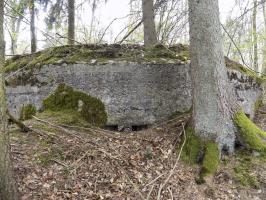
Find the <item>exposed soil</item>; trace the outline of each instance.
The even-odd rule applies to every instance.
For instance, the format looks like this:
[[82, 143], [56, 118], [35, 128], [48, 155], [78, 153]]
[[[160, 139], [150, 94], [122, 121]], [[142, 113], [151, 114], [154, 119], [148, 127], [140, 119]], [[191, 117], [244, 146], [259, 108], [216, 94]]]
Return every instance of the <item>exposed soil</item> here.
[[[143, 131], [131, 133], [120, 133], [97, 129], [58, 126], [55, 118], [41, 118], [45, 121], [34, 119], [25, 122], [35, 131], [25, 134], [18, 131], [16, 127], [11, 126], [12, 153], [14, 160], [15, 172], [21, 199], [38, 200], [50, 199], [56, 200], [65, 199], [94, 200], [102, 199], [123, 200], [158, 199], [158, 193], [160, 186], [164, 185], [161, 191], [160, 199], [166, 200], [170, 199], [193, 199], [197, 200], [206, 199], [253, 199], [266, 199], [266, 171], [265, 160], [260, 159], [258, 154], [245, 155], [245, 159], [249, 156], [254, 158], [252, 162], [252, 169], [248, 169], [247, 176], [254, 177], [255, 183], [244, 186], [238, 178], [234, 169], [243, 162], [243, 156], [222, 157], [220, 168], [214, 177], [210, 177], [206, 184], [197, 185], [195, 181], [199, 171], [199, 166], [190, 166], [182, 162], [178, 157], [183, 140], [182, 141], [183, 124], [189, 116], [185, 116]], [[170, 173], [172, 175], [167, 182]], [[264, 121], [264, 117], [259, 122]]]

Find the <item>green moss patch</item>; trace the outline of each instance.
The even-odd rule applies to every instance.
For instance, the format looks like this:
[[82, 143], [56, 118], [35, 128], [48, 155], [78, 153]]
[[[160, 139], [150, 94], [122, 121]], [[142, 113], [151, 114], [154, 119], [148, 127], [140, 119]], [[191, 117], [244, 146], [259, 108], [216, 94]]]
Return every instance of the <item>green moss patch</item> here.
[[235, 167], [234, 168], [234, 174], [236, 181], [237, 181], [242, 185], [246, 187], [255, 188], [255, 189], [259, 187], [260, 184], [259, 183], [258, 177], [253, 172], [253, 171], [256, 166], [256, 161], [257, 159], [251, 156], [250, 153], [246, 154], [247, 153], [239, 153], [237, 156], [237, 163]]
[[86, 62], [90, 63], [93, 59], [100, 63], [106, 63], [110, 60], [123, 60], [135, 62], [144, 62], [155, 61], [159, 63], [165, 63], [168, 59], [179, 61], [186, 61], [189, 56], [188, 46], [179, 44], [174, 46], [168, 47], [161, 45], [150, 48], [145, 48], [144, 46], [136, 45], [119, 45], [115, 44], [113, 45], [70, 45], [55, 47], [43, 50], [34, 54], [25, 55], [21, 56], [15, 56], [12, 58], [7, 60], [4, 68], [5, 72], [10, 72], [22, 68], [30, 69], [36, 67], [40, 67], [44, 65], [51, 64], [55, 64], [59, 65], [65, 63], [72, 64], [78, 62]]
[[186, 142], [181, 155], [181, 159], [187, 163], [191, 165], [196, 164], [198, 159], [199, 154], [202, 149], [202, 143], [199, 137], [194, 134], [194, 130], [191, 128], [187, 128], [186, 131]]
[[216, 171], [219, 165], [219, 151], [218, 146], [215, 142], [209, 141], [205, 143], [205, 153], [202, 165], [201, 174], [199, 174], [203, 177], [210, 174], [214, 174]]
[[239, 129], [240, 135], [244, 140], [244, 141], [249, 149], [252, 149], [261, 152], [266, 152], [266, 143], [262, 140], [265, 139], [266, 139], [266, 133], [255, 125], [243, 112], [239, 112], [234, 115], [234, 121], [237, 126]]
[[67, 113], [71, 116], [76, 116], [69, 120], [77, 121], [81, 118], [82, 119], [94, 126], [98, 126], [100, 127], [105, 125], [107, 121], [107, 115], [104, 104], [97, 98], [88, 95], [82, 92], [73, 90], [73, 88], [64, 84], [60, 84], [57, 88], [53, 94], [51, 94], [48, 98], [43, 101], [44, 110], [47, 110], [56, 112]]
[[[119, 61], [127, 61], [140, 63], [143, 62], [149, 62], [162, 64], [172, 62], [176, 63], [185, 62], [190, 59], [189, 46], [180, 44], [172, 46], [158, 45], [149, 48], [139, 45], [122, 45], [114, 44], [112, 45], [68, 45], [55, 47], [46, 49], [37, 53], [20, 56], [15, 56], [7, 60], [4, 69], [6, 73], [10, 72], [15, 71], [22, 68], [25, 69], [30, 69], [38, 67], [42, 67], [43, 65], [52, 64], [60, 65], [63, 63], [71, 64], [79, 62], [92, 63], [92, 64], [96, 63], [105, 64], [110, 60]], [[229, 58], [225, 57], [226, 66], [231, 69], [235, 69], [247, 75], [259, 82], [266, 80], [265, 76], [260, 76], [255, 72], [234, 61], [230, 60]], [[96, 62], [92, 62], [93, 59]]]
[[218, 147], [218, 146], [215, 142], [211, 141], [204, 141], [194, 134], [194, 130], [192, 128], [188, 128], [187, 127], [186, 132], [187, 141], [183, 149], [181, 156], [182, 160], [189, 164], [193, 164], [192, 165], [197, 163], [201, 164], [201, 170], [199, 176], [196, 180], [199, 183], [203, 183], [205, 182], [204, 178], [207, 176], [215, 173], [219, 165], [219, 161], [220, 159], [219, 157], [220, 153]]
[[20, 120], [27, 120], [32, 118], [32, 116], [36, 114], [36, 110], [35, 106], [31, 105], [33, 104], [29, 104], [27, 105], [23, 105], [20, 111]]

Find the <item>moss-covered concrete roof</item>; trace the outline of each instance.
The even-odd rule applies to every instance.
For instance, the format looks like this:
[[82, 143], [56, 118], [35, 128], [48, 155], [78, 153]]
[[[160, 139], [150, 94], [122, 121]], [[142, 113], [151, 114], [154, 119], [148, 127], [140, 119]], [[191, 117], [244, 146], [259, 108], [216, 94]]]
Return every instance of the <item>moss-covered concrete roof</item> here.
[[69, 64], [80, 62], [97, 63], [99, 64], [108, 62], [108, 60], [116, 60], [138, 62], [148, 62], [165, 63], [170, 61], [168, 60], [184, 62], [188, 60], [189, 54], [188, 45], [179, 45], [168, 47], [167, 48], [161, 45], [158, 45], [152, 48], [145, 48], [139, 45], [119, 45], [115, 44], [113, 45], [79, 45], [69, 46], [69, 45], [50, 48], [37, 52], [37, 53], [19, 56], [15, 56], [12, 58], [7, 60], [5, 66], [5, 72], [10, 72], [25, 67], [29, 68], [42, 66], [48, 64], [70, 63]]
[[[7, 60], [6, 59], [5, 70], [6, 73], [10, 72], [15, 71], [21, 68], [25, 68], [30, 69], [36, 67], [40, 67], [44, 65], [51, 64], [60, 64], [65, 63], [70, 64], [84, 62], [84, 63], [99, 64], [103, 64], [108, 63], [109, 60], [118, 61], [127, 61], [141, 63], [145, 63], [149, 62], [161, 64], [168, 63], [186, 63], [189, 59], [189, 46], [187, 45], [180, 44], [172, 46], [157, 45], [151, 48], [146, 48], [141, 45], [120, 45], [116, 44], [110, 45], [98, 45], [95, 44], [91, 45], [69, 45], [50, 48], [37, 52], [37, 53], [18, 56], [15, 56]], [[239, 71], [260, 81], [264, 80], [265, 77], [258, 76], [256, 72], [250, 70], [242, 65], [227, 58], [226, 59], [226, 67]]]

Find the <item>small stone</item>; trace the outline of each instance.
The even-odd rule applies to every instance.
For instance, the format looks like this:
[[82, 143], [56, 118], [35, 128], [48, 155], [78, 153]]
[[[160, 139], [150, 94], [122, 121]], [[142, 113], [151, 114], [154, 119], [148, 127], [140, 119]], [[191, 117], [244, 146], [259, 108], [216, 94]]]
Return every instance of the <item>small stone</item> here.
[[64, 62], [61, 58], [60, 60], [56, 61], [57, 64], [62, 64]]
[[256, 151], [253, 151], [252, 154], [254, 157], [259, 157], [260, 155], [260, 153]]
[[175, 64], [175, 61], [173, 60], [168, 60], [167, 64], [168, 63], [171, 64]]
[[90, 63], [92, 64], [96, 64], [97, 62], [97, 60], [96, 59], [92, 59]]

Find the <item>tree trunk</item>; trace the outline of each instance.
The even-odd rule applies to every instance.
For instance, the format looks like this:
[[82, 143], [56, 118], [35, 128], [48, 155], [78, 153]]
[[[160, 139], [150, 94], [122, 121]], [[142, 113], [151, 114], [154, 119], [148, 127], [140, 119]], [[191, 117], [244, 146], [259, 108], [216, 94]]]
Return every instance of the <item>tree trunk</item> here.
[[68, 0], [68, 44], [70, 45], [74, 45], [75, 37], [75, 0]]
[[218, 0], [189, 0], [189, 13], [190, 35], [191, 70], [193, 94], [193, 123], [195, 134], [206, 140], [211, 140], [217, 142], [220, 150], [225, 149], [230, 152], [234, 152], [235, 134], [235, 127], [232, 118], [233, 111], [231, 109], [232, 102], [236, 102], [235, 97], [232, 93], [233, 90], [229, 84], [222, 46], [222, 35], [220, 26]]
[[17, 44], [18, 36], [20, 28], [21, 22], [23, 18], [24, 17], [20, 16], [16, 19], [11, 19], [11, 36], [10, 34], [11, 40], [11, 52], [13, 55], [17, 54]]
[[37, 46], [36, 36], [35, 23], [35, 4], [34, 0], [31, 0], [30, 3], [30, 23], [31, 39], [31, 53], [32, 53], [36, 52]]
[[263, 67], [262, 65], [263, 69], [263, 72], [266, 73], [266, 2], [265, 2], [262, 4], [263, 10], [264, 26], [264, 40], [263, 55]]
[[157, 42], [155, 26], [154, 15], [154, 9], [153, 0], [142, 0], [142, 8], [143, 16], [144, 34], [144, 45], [147, 46], [151, 46], [156, 44]]
[[4, 7], [4, 0], [0, 0], [0, 68], [1, 66], [0, 75], [0, 111], [1, 115], [0, 122], [0, 199], [3, 200], [17, 200], [18, 198], [17, 193], [16, 186], [13, 175], [11, 159], [10, 158], [10, 152], [9, 137], [6, 131], [7, 122], [6, 109], [7, 107], [5, 95], [4, 78], [3, 69], [5, 58], [5, 46], [3, 29]]
[[253, 37], [253, 67], [255, 71], [256, 71], [260, 70], [258, 68], [258, 43], [257, 26], [257, 0], [254, 0], [254, 5], [252, 19], [253, 28], [251, 29], [253, 29], [252, 33]]

